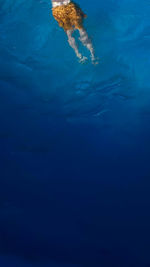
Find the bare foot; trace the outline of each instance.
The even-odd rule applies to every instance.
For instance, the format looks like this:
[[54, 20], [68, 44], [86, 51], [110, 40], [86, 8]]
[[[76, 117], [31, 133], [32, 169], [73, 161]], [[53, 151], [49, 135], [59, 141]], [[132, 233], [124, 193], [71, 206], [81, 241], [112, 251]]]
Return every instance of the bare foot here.
[[94, 65], [98, 65], [99, 63], [99, 58], [97, 57], [91, 57], [92, 64]]
[[83, 56], [79, 59], [79, 63], [83, 64], [89, 59], [87, 57]]

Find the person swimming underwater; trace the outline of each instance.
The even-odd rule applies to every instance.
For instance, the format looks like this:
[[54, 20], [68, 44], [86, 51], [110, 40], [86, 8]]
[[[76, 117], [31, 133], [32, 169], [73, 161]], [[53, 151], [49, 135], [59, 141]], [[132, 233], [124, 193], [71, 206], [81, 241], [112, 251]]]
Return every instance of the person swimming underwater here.
[[80, 35], [79, 39], [82, 43], [90, 52], [92, 63], [97, 63], [95, 58], [94, 49], [91, 40], [88, 36], [87, 32], [83, 26], [83, 21], [87, 16], [81, 9], [78, 5], [70, 0], [51, 0], [52, 4], [52, 12], [53, 16], [58, 23], [60, 27], [62, 27], [66, 33], [68, 37], [68, 41], [70, 46], [74, 49], [76, 55], [81, 63], [85, 62], [87, 59], [87, 57], [83, 56], [79, 51], [77, 46], [76, 41], [73, 35], [74, 30], [78, 30]]

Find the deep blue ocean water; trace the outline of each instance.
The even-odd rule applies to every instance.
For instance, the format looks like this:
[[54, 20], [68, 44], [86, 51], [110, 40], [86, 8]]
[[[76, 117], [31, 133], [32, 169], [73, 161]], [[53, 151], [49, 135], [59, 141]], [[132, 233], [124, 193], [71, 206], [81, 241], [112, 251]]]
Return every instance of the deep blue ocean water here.
[[[88, 16], [85, 22], [85, 26], [94, 43], [96, 54], [100, 59], [99, 65], [93, 66], [90, 62], [84, 65], [79, 64], [72, 50], [69, 46], [64, 32], [58, 26], [51, 13], [51, 3], [46, 0], [0, 0], [0, 267], [83, 267], [150, 267], [150, 261], [150, 2], [146, 0], [115, 0], [98, 1], [82, 0], [78, 2]], [[80, 48], [88, 56], [87, 50]]]

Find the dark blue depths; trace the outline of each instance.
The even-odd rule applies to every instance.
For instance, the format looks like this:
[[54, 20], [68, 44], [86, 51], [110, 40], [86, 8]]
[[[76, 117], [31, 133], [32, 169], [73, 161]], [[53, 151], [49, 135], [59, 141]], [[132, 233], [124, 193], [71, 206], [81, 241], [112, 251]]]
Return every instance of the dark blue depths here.
[[[0, 267], [45, 267], [49, 266], [60, 267], [72, 266], [125, 267], [131, 266], [144, 267], [150, 266], [150, 149], [150, 5], [149, 1], [144, 0], [98, 1], [83, 0], [79, 3], [88, 16], [85, 25], [94, 42], [96, 53], [100, 60], [100, 64], [96, 66], [89, 64], [80, 66], [67, 42], [64, 32], [58, 27], [51, 14], [51, 3], [46, 0], [30, 0], [26, 1], [0, 0]], [[83, 53], [87, 56], [87, 51], [80, 47]]]

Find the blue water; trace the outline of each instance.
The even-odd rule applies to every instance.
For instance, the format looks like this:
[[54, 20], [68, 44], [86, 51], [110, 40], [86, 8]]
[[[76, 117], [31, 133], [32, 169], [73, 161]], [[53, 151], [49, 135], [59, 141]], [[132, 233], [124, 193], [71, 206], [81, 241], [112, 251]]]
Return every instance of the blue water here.
[[[0, 267], [83, 267], [150, 267], [150, 130], [150, 2], [146, 0], [116, 0], [98, 1], [83, 0], [78, 2], [88, 16], [85, 22], [85, 26], [94, 43], [96, 54], [100, 59], [99, 65], [93, 66], [90, 62], [84, 65], [79, 64], [72, 50], [69, 46], [63, 30], [58, 27], [51, 14], [51, 3], [46, 0], [0, 0]], [[87, 51], [80, 46], [81, 51], [88, 56]]]

